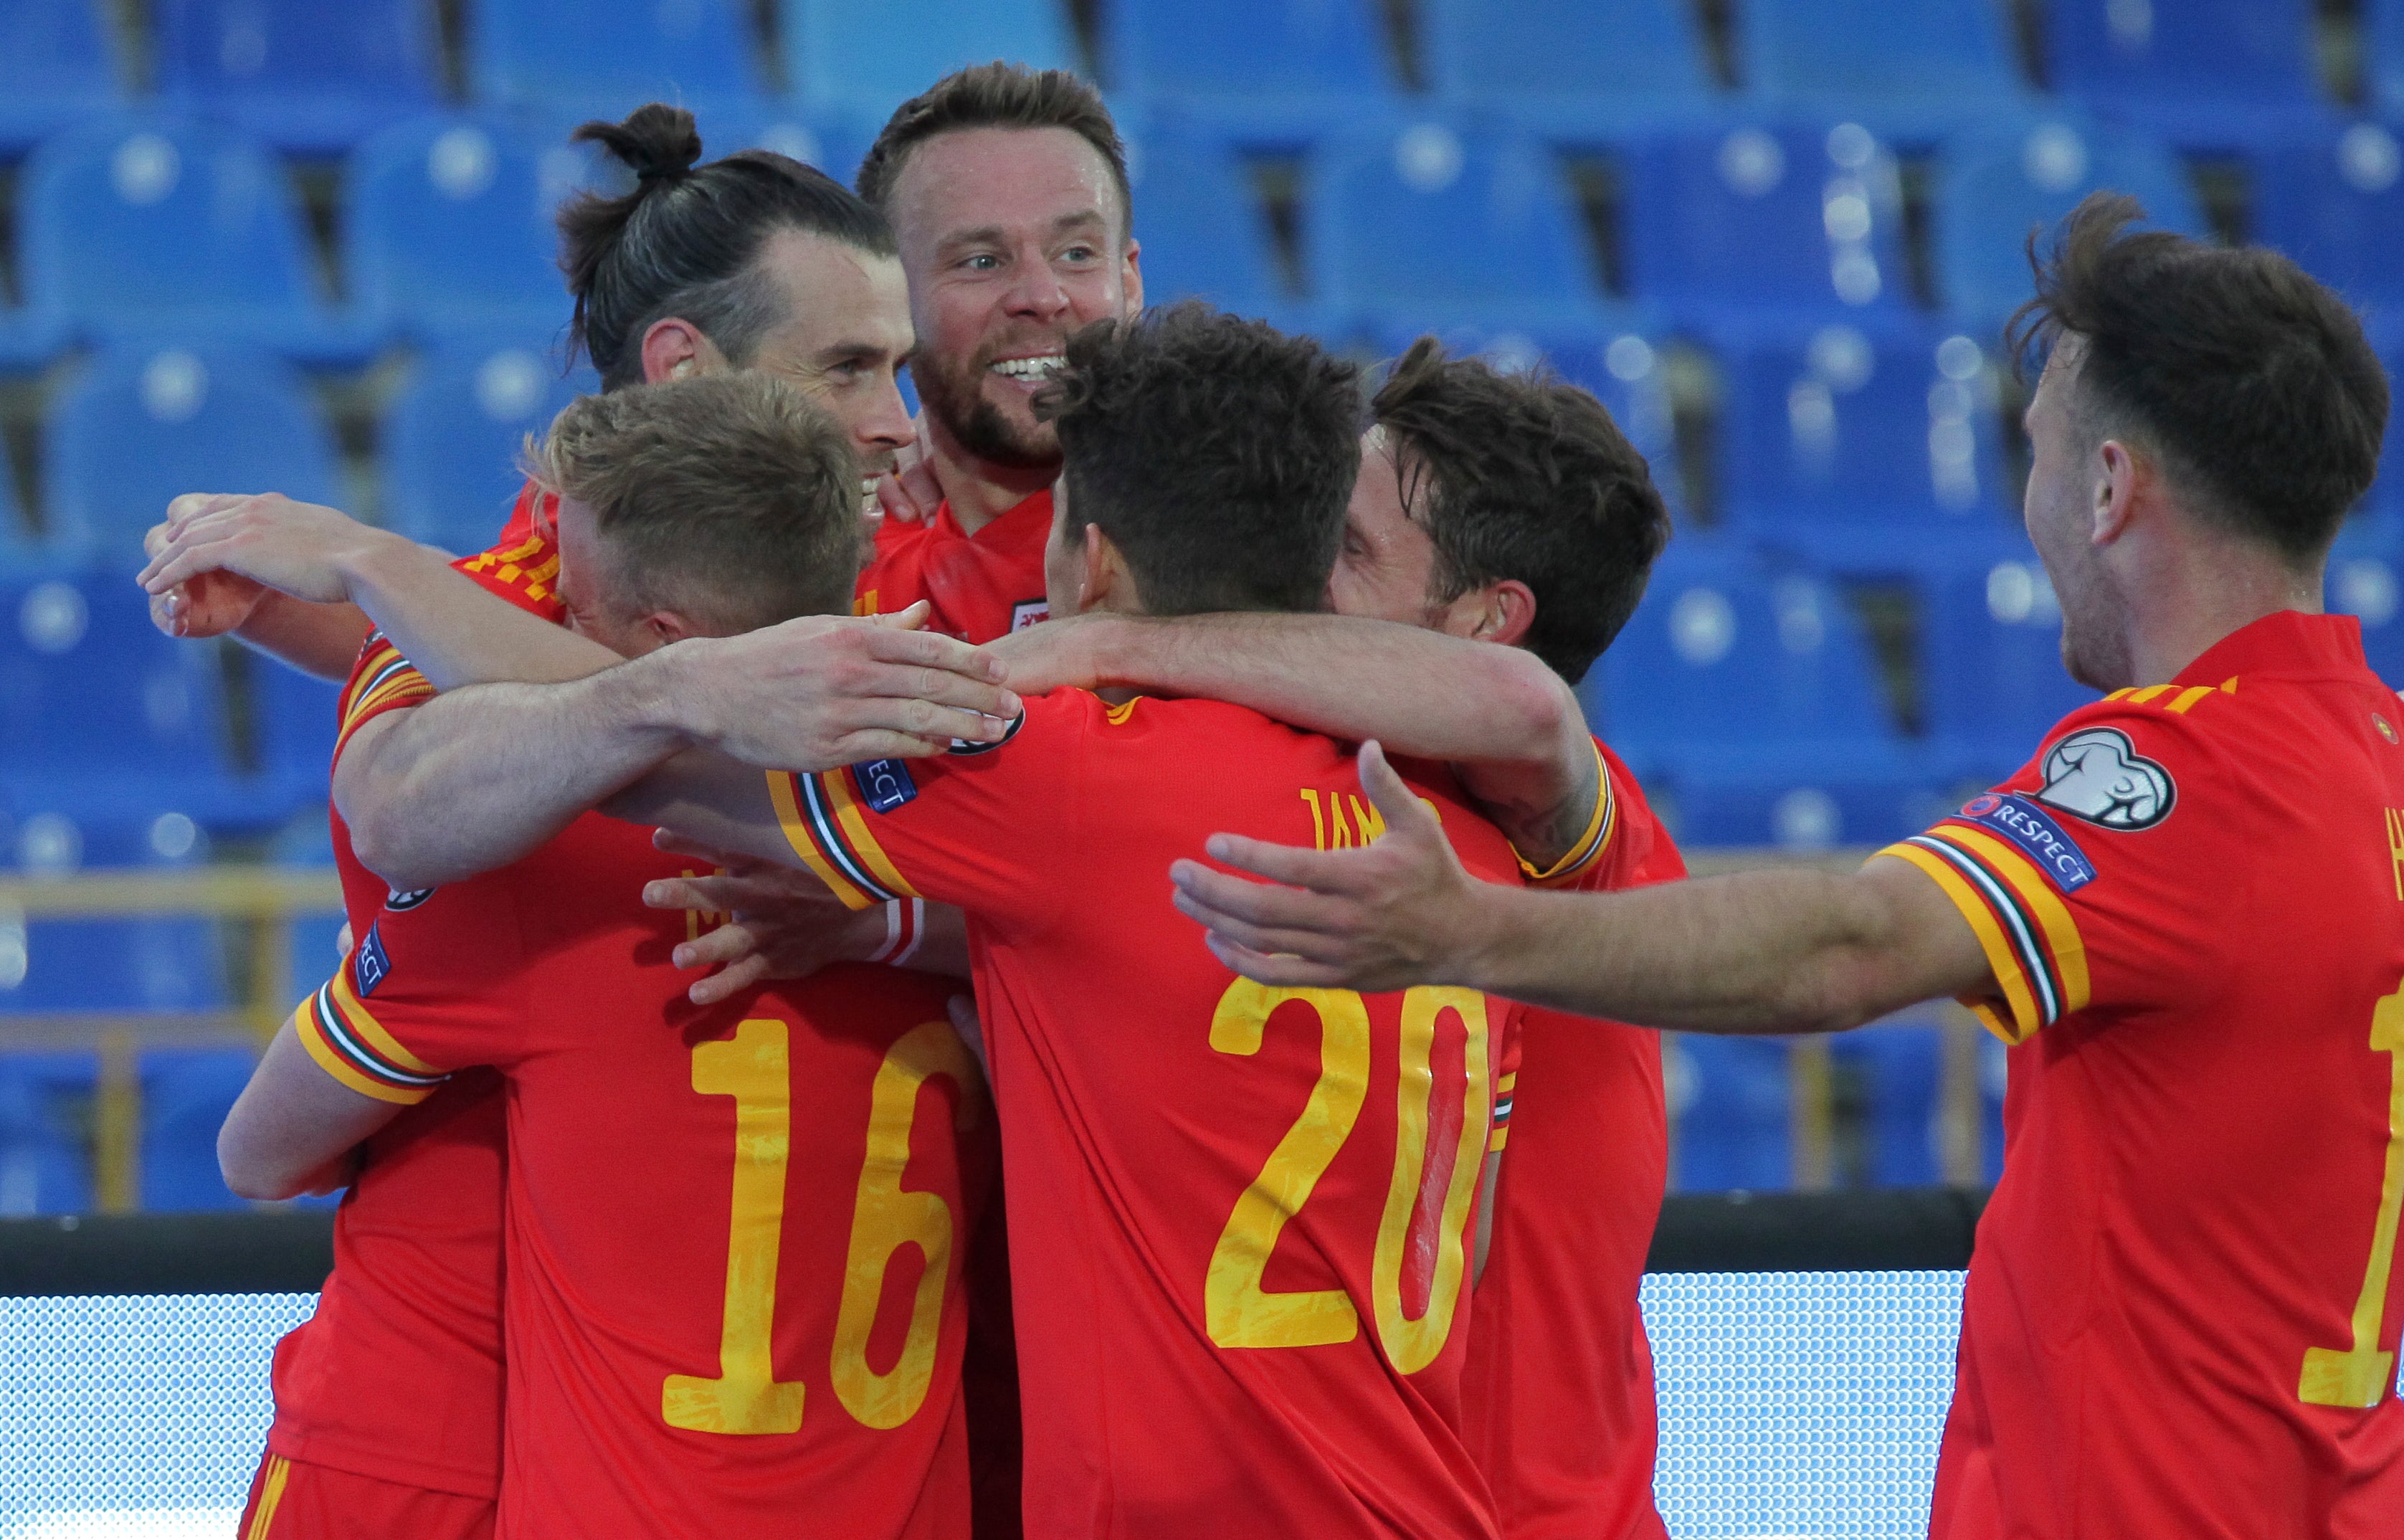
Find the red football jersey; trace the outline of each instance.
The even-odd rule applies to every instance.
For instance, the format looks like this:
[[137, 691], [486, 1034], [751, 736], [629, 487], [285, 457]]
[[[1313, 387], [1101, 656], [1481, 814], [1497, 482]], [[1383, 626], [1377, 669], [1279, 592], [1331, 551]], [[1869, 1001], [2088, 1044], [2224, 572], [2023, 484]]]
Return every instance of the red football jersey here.
[[[1530, 1007], [1522, 1015], [1520, 1065], [1512, 1092], [1510, 1150], [1499, 1178], [1487, 1272], [1477, 1286], [1463, 1402], [1469, 1444], [1492, 1487], [1503, 1533], [1512, 1540], [1656, 1540], [1666, 1533], [1652, 1491], [1658, 1433], [1653, 1365], [1637, 1296], [1667, 1182], [1668, 1138], [1659, 1032]], [[1586, 891], [1615, 890], [1684, 877], [1685, 866], [1627, 766], [1601, 744], [1604, 797], [1586, 837], [1549, 872], [1525, 871], [1532, 885]]]
[[500, 1529], [510, 1535], [739, 1537], [790, 1534], [797, 1521], [846, 1536], [953, 1536], [968, 1530], [967, 1459], [957, 1385], [965, 1314], [957, 1283], [965, 1241], [992, 1172], [973, 1136], [994, 1132], [978, 1074], [945, 1016], [943, 985], [865, 965], [840, 965], [796, 984], [694, 1008], [667, 953], [695, 930], [696, 917], [643, 907], [641, 885], [680, 869], [641, 829], [592, 814], [515, 865], [437, 889], [380, 917], [303, 1022], [310, 1051], [354, 1089], [397, 1100], [426, 1095], [451, 1070], [491, 1063], [508, 1079], [507, 1400]]
[[[367, 1143], [359, 1174], [336, 1211], [335, 1263], [312, 1317], [278, 1343], [273, 1371], [275, 1415], [267, 1444], [275, 1456], [411, 1486], [490, 1499], [499, 1485], [503, 1382], [501, 1328], [503, 1113], [498, 1078], [482, 1071], [464, 1075], [396, 1118]], [[430, 697], [433, 688], [380, 636], [369, 637], [342, 697], [337, 759], [360, 723]], [[561, 611], [549, 583], [557, 561], [540, 537], [527, 536], [455, 565], [510, 601], [555, 622]], [[341, 818], [331, 814], [334, 854], [355, 937], [367, 934], [387, 903], [388, 889], [357, 861]], [[322, 993], [300, 1005], [298, 1020], [321, 1008]], [[390, 903], [406, 907], [417, 895], [390, 895]]]
[[855, 612], [863, 615], [896, 612], [923, 598], [931, 604], [927, 628], [980, 645], [1048, 618], [1043, 557], [1053, 519], [1052, 493], [1047, 489], [1031, 496], [971, 535], [965, 534], [946, 500], [930, 520], [914, 525], [888, 519], [878, 527], [876, 554], [860, 580]]
[[2404, 1408], [2397, 1401], [2397, 1225], [2404, 1181], [2404, 761], [2398, 698], [2365, 666], [2355, 620], [2282, 611], [2224, 638], [2171, 684], [2123, 691], [2065, 718], [2024, 769], [1922, 835], [1888, 849], [1935, 878], [1980, 936], [1996, 982], [1972, 1007], [2011, 1047], [2004, 1176], [1980, 1225], [1964, 1298], [1957, 1388], [1939, 1460], [1931, 1533], [1941, 1540], [2023, 1534], [2374, 1540], [2404, 1526]]
[[555, 532], [557, 498], [530, 479], [524, 486], [513, 503], [510, 515], [495, 546], [496, 550], [511, 549], [537, 536], [552, 538]]
[[[1457, 988], [1389, 995], [1267, 988], [1230, 975], [1171, 903], [1167, 867], [1218, 829], [1344, 847], [1383, 832], [1345, 747], [1217, 701], [1141, 699], [1113, 707], [1081, 690], [1034, 699], [1011, 742], [975, 754], [769, 779], [795, 850], [849, 904], [916, 894], [966, 908], [1003, 1134], [1026, 1429], [1027, 1527], [1034, 1536], [1493, 1535], [1491, 1501], [1458, 1430], [1475, 1204], [1516, 1006]], [[1502, 838], [1451, 792], [1426, 791], [1472, 871], [1500, 878], [1516, 870]]]

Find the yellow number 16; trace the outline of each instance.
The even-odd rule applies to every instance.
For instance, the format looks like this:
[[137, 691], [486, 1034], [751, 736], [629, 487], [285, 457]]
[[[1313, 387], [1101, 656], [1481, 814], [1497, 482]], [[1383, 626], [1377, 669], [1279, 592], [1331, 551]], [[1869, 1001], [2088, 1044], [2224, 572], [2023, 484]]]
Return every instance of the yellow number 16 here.
[[2395, 1355], [2379, 1350], [2377, 1344], [2397, 1247], [2399, 1210], [2404, 1210], [2404, 987], [2377, 1001], [2369, 1042], [2372, 1050], [2390, 1055], [2389, 1137], [2369, 1265], [2351, 1320], [2352, 1342], [2348, 1349], [2309, 1348], [2304, 1355], [2298, 1395], [2307, 1404], [2363, 1408], [2378, 1407], [2395, 1381]]

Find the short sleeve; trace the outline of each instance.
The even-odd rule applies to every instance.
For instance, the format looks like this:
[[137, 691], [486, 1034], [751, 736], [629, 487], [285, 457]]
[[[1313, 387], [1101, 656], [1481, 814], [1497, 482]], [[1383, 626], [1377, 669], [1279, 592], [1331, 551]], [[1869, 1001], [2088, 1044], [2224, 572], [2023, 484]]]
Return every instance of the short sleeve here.
[[803, 863], [852, 910], [917, 897], [988, 913], [1030, 914], [1055, 890], [1063, 852], [1075, 847], [1082, 811], [1078, 784], [1096, 698], [1081, 691], [1062, 691], [1026, 702], [1026, 712], [1010, 738], [994, 747], [928, 759], [875, 761], [816, 775], [769, 772], [767, 785], [785, 835]]
[[1522, 1034], [1519, 1025], [1522, 1008], [1513, 1003], [1493, 998], [1489, 1003], [1502, 1026], [1502, 1039], [1498, 1055], [1488, 1153], [1500, 1153], [1506, 1149], [1517, 1077], [1522, 1058]]
[[2215, 957], [2233, 945], [2229, 917], [2236, 908], [2230, 886], [2248, 867], [2245, 830], [2253, 812], [2229, 767], [2225, 740], [2233, 706], [2212, 692], [2188, 692], [2157, 699], [2104, 701], [2063, 720], [2029, 766], [1923, 833], [1879, 853], [1908, 861], [1932, 877], [1975, 931], [1993, 973], [1992, 989], [1963, 999], [1996, 1036], [2015, 1044], [2074, 1012], [2176, 1006], [2213, 987]]
[[1614, 891], [1684, 875], [1684, 865], [1628, 768], [1598, 740], [1595, 746], [1600, 770], [1600, 795], [1583, 838], [1558, 862], [1541, 871], [1519, 856], [1522, 877], [1530, 886], [1558, 890], [1591, 892]]
[[360, 1094], [403, 1105], [424, 1100], [454, 1071], [472, 1065], [503, 1064], [527, 1042], [523, 1013], [513, 1005], [526, 972], [513, 913], [478, 880], [404, 896], [408, 908], [381, 913], [331, 978], [295, 1010], [294, 1028], [304, 1048], [328, 1074]]

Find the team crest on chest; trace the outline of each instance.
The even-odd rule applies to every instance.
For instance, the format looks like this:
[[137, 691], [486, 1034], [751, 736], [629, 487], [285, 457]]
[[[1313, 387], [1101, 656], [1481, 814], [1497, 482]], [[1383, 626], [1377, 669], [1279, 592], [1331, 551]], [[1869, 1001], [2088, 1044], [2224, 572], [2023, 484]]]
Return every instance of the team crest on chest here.
[[2071, 734], [2053, 745], [2043, 760], [2044, 787], [2035, 792], [2036, 801], [2103, 828], [2125, 831], [2142, 830], [2160, 824], [2171, 814], [2177, 795], [2174, 780], [2164, 766], [2138, 753], [2130, 738], [2117, 728], [2094, 727]]

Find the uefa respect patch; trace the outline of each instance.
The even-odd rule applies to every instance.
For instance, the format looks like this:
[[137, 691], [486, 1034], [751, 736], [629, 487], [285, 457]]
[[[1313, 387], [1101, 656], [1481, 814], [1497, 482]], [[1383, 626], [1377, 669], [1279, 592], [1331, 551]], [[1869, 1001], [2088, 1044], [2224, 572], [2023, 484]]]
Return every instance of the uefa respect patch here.
[[881, 814], [889, 813], [914, 800], [919, 792], [903, 760], [886, 759], [862, 763], [855, 766], [853, 771], [864, 802], [872, 811]]
[[371, 995], [389, 974], [390, 967], [388, 957], [381, 942], [379, 922], [370, 926], [364, 939], [355, 947], [352, 961], [354, 976], [354, 994], [363, 1000]]
[[1988, 793], [1974, 798], [1960, 809], [1958, 817], [2003, 835], [2025, 853], [2067, 895], [2095, 879], [2097, 873], [2090, 861], [2060, 824], [2034, 801], [2021, 795]]

